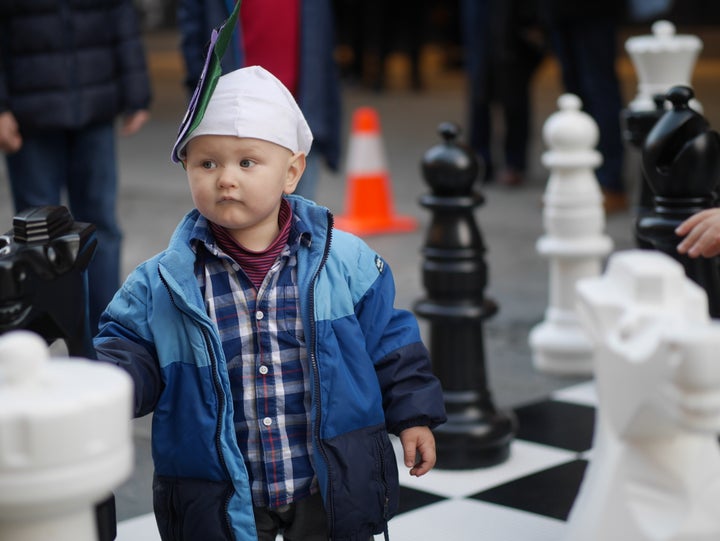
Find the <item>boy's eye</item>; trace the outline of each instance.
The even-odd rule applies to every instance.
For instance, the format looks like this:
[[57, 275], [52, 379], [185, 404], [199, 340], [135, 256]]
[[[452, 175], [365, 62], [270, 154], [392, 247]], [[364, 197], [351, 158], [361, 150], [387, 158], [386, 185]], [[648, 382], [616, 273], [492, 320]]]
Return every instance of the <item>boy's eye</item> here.
[[201, 162], [201, 167], [205, 169], [212, 169], [215, 167], [215, 163], [213, 161], [209, 160], [205, 160]]
[[241, 167], [246, 168], [252, 167], [255, 163], [253, 160], [249, 159], [244, 159], [239, 162], [239, 163]]

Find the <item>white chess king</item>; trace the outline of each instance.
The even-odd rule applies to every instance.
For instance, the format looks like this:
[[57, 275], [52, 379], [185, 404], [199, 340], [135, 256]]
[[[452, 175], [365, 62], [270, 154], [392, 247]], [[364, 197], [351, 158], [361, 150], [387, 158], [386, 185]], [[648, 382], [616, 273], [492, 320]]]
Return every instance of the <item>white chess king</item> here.
[[[637, 94], [629, 105], [629, 109], [636, 111], [653, 111], [655, 108], [654, 95], [664, 95], [671, 87], [679, 85], [691, 86], [692, 75], [697, 58], [703, 47], [703, 43], [697, 36], [685, 34], [676, 34], [675, 24], [665, 20], [658, 20], [652, 26], [652, 35], [633, 36], [626, 41], [625, 47], [630, 57], [638, 77]], [[702, 111], [702, 107], [696, 99], [690, 104], [696, 111]]]
[[680, 264], [667, 255], [653, 251], [632, 250], [613, 254], [603, 276], [579, 281], [578, 286], [578, 313], [596, 345], [595, 376], [598, 395], [598, 406], [593, 448], [589, 466], [569, 518], [564, 541], [717, 541], [720, 537], [720, 449], [717, 438], [720, 427], [720, 322], [709, 320], [706, 292], [686, 277]]

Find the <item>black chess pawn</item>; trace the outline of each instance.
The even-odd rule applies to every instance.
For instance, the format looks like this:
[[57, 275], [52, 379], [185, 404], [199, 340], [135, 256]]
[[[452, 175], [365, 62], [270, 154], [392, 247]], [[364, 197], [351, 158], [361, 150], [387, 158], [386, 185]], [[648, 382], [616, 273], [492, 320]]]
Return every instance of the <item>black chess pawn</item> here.
[[463, 469], [495, 465], [507, 459], [515, 430], [515, 415], [497, 410], [493, 403], [487, 380], [483, 335], [483, 321], [497, 313], [497, 304], [483, 296], [487, 281], [487, 266], [484, 259], [485, 246], [472, 212], [485, 201], [481, 194], [472, 190], [481, 168], [473, 151], [456, 141], [459, 131], [453, 123], [442, 123], [438, 129], [445, 142], [429, 149], [422, 160], [423, 176], [433, 192], [421, 198], [420, 203], [433, 213], [423, 250], [423, 282], [427, 295], [415, 304], [415, 312], [430, 322], [430, 348], [434, 371], [442, 383], [448, 418], [447, 423], [435, 429], [439, 469]]
[[670, 89], [666, 95], [672, 106], [657, 122], [648, 134], [643, 147], [642, 160], [643, 173], [653, 194], [653, 211], [640, 219], [637, 226], [638, 237], [644, 243], [674, 258], [682, 264], [688, 277], [705, 289], [708, 296], [710, 315], [715, 318], [720, 316], [720, 272], [717, 258], [693, 258], [677, 253], [677, 246], [682, 239], [675, 234], [676, 227], [686, 219], [702, 210], [716, 205], [718, 182], [720, 178], [720, 135], [712, 130], [704, 117], [688, 106], [694, 95], [691, 87], [677, 86]]

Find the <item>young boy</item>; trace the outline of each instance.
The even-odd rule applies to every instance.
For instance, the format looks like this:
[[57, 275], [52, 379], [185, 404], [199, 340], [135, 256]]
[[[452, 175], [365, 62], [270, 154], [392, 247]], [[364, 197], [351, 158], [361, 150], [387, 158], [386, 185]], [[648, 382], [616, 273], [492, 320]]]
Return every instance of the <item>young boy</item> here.
[[274, 540], [278, 532], [297, 540], [366, 540], [387, 529], [387, 522], [397, 509], [398, 488], [397, 469], [388, 431], [399, 436], [410, 475], [422, 476], [435, 465], [435, 449], [431, 428], [445, 421], [442, 395], [413, 315], [393, 307], [394, 285], [389, 266], [360, 239], [335, 229], [329, 210], [292, 194], [302, 174], [313, 138], [302, 114], [288, 90], [267, 71], [255, 65], [220, 77], [199, 125], [179, 143], [195, 207], [179, 224], [166, 250], [136, 268], [105, 311], [95, 345], [99, 359], [115, 363], [129, 372], [135, 381], [135, 416], [153, 413], [154, 509], [162, 540]]

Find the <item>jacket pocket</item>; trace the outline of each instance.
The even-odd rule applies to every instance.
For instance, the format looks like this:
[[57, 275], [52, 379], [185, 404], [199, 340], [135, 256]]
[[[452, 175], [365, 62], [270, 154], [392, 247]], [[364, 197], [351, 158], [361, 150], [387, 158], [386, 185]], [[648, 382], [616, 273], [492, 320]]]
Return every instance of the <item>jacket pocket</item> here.
[[333, 529], [333, 538], [341, 539], [361, 538], [384, 531], [386, 523], [395, 513], [398, 507], [398, 470], [392, 445], [384, 426], [377, 426], [354, 431], [325, 441], [329, 466], [332, 500], [328, 505], [333, 505], [332, 514], [335, 518]]
[[229, 517], [226, 506], [233, 488], [228, 483], [186, 478], [167, 477], [156, 475], [153, 482], [153, 504], [156, 521], [162, 541], [191, 541], [201, 539], [205, 541], [233, 541], [234, 537], [229, 526]]

